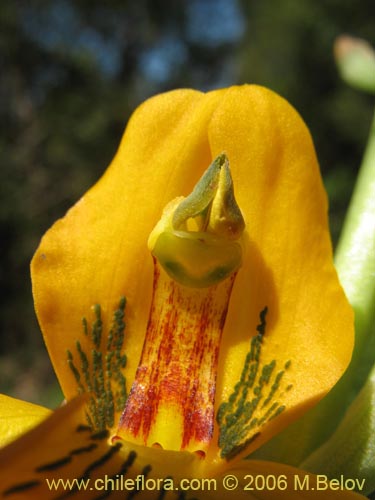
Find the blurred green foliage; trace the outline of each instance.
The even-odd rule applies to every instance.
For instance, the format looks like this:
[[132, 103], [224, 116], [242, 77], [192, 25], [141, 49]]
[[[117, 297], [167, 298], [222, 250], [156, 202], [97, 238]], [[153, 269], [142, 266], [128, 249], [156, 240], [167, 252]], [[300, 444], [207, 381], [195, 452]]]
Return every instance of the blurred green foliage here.
[[366, 39], [374, 46], [375, 20], [369, 14], [374, 6], [372, 0], [287, 0], [280, 2], [273, 0], [180, 0], [110, 0], [106, 2], [94, 0], [3, 0], [0, 4], [0, 111], [1, 120], [0, 149], [1, 155], [0, 178], [0, 391], [33, 401], [55, 406], [60, 397], [33, 311], [29, 270], [30, 259], [44, 231], [72, 205], [102, 173], [113, 156], [130, 113], [142, 100], [156, 93], [178, 87], [193, 87], [203, 90], [245, 82], [252, 82], [268, 86], [288, 99], [301, 113], [311, 130], [315, 142], [331, 204], [330, 216], [333, 238], [337, 238], [355, 179], [370, 124], [373, 103], [371, 97], [351, 89], [341, 82], [333, 61], [332, 48], [336, 36], [346, 32]]

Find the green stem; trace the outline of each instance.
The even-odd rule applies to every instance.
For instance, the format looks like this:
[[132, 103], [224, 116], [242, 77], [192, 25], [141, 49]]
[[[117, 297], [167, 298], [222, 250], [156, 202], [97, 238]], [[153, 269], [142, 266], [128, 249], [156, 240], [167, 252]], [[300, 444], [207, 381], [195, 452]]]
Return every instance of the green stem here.
[[312, 426], [314, 438], [314, 449], [324, 442], [334, 431], [345, 412], [363, 385], [375, 361], [374, 335], [375, 309], [375, 114], [374, 116], [367, 145], [335, 256], [335, 264], [342, 285], [355, 314], [355, 345], [351, 362], [344, 375], [332, 390], [311, 412], [312, 418], [317, 420]]
[[350, 397], [360, 389], [375, 359], [375, 355], [367, 356], [375, 351], [369, 348], [369, 344], [373, 339], [375, 316], [375, 114], [374, 116], [368, 142], [355, 188], [335, 256], [335, 263], [342, 285], [355, 313], [355, 321], [356, 341], [352, 361], [346, 373], [338, 385], [338, 389], [346, 390]]
[[375, 264], [375, 116], [374, 116], [367, 145], [335, 256], [335, 264], [342, 285], [355, 314], [355, 345], [351, 362], [344, 375], [332, 390], [311, 412], [313, 441], [314, 449], [323, 443], [334, 431], [345, 412], [365, 382], [375, 361]]

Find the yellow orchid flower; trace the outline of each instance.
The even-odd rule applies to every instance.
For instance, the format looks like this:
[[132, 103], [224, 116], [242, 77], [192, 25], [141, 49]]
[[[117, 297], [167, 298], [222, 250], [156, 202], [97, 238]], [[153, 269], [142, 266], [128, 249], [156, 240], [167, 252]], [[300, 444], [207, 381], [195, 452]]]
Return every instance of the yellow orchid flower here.
[[31, 264], [35, 306], [45, 342], [68, 403], [46, 417], [46, 410], [3, 396], [0, 400], [0, 418], [3, 440], [11, 442], [0, 451], [0, 496], [11, 500], [73, 498], [98, 500], [106, 498], [175, 499], [291, 499], [306, 498], [343, 499], [360, 498], [344, 480], [330, 481], [281, 464], [244, 459], [322, 398], [338, 380], [349, 363], [353, 346], [353, 315], [334, 271], [327, 219], [327, 203], [311, 138], [301, 118], [285, 100], [265, 88], [252, 85], [228, 88], [204, 94], [193, 90], [178, 90], [153, 97], [138, 108], [130, 120], [116, 157], [100, 181], [60, 220], [45, 234]]

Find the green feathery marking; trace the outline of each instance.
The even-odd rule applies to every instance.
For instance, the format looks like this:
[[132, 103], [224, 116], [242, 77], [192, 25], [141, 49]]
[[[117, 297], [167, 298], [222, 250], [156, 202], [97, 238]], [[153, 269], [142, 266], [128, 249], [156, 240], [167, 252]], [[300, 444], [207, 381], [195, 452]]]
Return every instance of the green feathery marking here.
[[[268, 422], [278, 416], [286, 409], [279, 401], [274, 401], [276, 396], [283, 396], [280, 392], [281, 384], [285, 371], [290, 367], [291, 361], [285, 362], [284, 369], [275, 373], [277, 362], [273, 360], [261, 367], [261, 352], [266, 326], [267, 306], [260, 312], [260, 323], [257, 327], [257, 334], [251, 339], [250, 350], [246, 356], [241, 376], [227, 402], [221, 403], [216, 417], [219, 425], [219, 445], [222, 457], [228, 459], [232, 458], [240, 452], [260, 435], [259, 429]], [[289, 391], [293, 387], [289, 384], [285, 390]]]
[[88, 336], [88, 323], [86, 318], [84, 318], [86, 317], [82, 318], [82, 323], [85, 336]]
[[102, 332], [102, 331], [101, 309], [99, 304], [94, 305], [94, 311], [96, 319], [96, 320], [93, 324], [91, 333], [92, 337], [92, 341], [97, 349], [98, 348], [100, 347]]
[[67, 359], [68, 365], [70, 368], [76, 381], [78, 388], [78, 393], [81, 394], [85, 391], [84, 387], [81, 381], [81, 376], [79, 371], [75, 366], [73, 360], [73, 356], [70, 350], [67, 350]]
[[[82, 323], [84, 336], [88, 339], [92, 347], [89, 355], [83, 348], [81, 342], [76, 341], [77, 362], [71, 351], [67, 350], [67, 358], [68, 364], [76, 381], [79, 394], [86, 392], [92, 393], [88, 406], [87, 419], [90, 426], [97, 430], [110, 428], [114, 425], [115, 413], [123, 410], [127, 399], [126, 382], [123, 370], [126, 365], [126, 357], [122, 352], [125, 335], [124, 313], [126, 305], [126, 299], [122, 296], [118, 309], [114, 312], [111, 327], [107, 335], [103, 328], [100, 305], [94, 305], [93, 310], [95, 318], [90, 328], [87, 318], [83, 318]], [[104, 348], [103, 341], [107, 342]]]

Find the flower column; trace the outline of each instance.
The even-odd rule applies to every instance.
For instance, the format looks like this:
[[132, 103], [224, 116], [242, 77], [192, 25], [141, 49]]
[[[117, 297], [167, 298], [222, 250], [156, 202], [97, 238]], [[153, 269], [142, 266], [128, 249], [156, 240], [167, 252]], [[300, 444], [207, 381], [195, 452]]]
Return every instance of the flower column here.
[[[231, 292], [236, 273], [242, 262], [242, 236], [244, 228], [242, 215], [235, 201], [228, 160], [224, 154], [216, 158], [186, 199], [178, 198], [169, 204], [149, 238], [149, 247], [154, 256], [154, 274], [153, 299], [142, 354], [130, 395], [120, 422], [119, 436], [144, 444], [177, 450], [182, 449], [204, 453], [213, 436], [215, 391], [220, 342]], [[175, 423], [169, 425], [171, 414]]]

